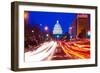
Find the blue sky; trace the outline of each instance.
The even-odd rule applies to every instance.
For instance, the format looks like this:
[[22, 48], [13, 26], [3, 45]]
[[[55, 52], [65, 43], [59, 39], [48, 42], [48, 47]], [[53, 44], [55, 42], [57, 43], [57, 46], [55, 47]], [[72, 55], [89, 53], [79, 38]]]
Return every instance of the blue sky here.
[[59, 20], [59, 22], [62, 28], [63, 32], [64, 33], [68, 32], [68, 28], [70, 27], [74, 20], [76, 16], [76, 14], [72, 13], [65, 13], [51, 12], [39, 12], [33, 11], [29, 11], [29, 17], [28, 22], [30, 26], [35, 25], [41, 26], [39, 25], [42, 24], [41, 29], [42, 30], [44, 30], [44, 27], [47, 26], [48, 26], [50, 32], [52, 33], [54, 26], [55, 25], [57, 20]]

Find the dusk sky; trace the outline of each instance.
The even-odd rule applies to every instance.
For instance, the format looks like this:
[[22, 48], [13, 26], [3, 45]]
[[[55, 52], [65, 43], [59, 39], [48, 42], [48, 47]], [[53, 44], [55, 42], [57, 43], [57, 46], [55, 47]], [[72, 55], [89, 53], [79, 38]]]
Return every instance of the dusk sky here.
[[57, 20], [59, 20], [59, 22], [62, 28], [63, 33], [64, 33], [68, 32], [68, 28], [70, 27], [74, 20], [76, 16], [76, 14], [72, 13], [60, 13], [56, 12], [58, 13], [54, 12], [39, 12], [33, 11], [29, 11], [29, 17], [28, 22], [30, 26], [38, 24], [36, 25], [40, 26], [41, 23], [41, 30], [44, 30], [44, 27], [47, 26], [48, 26], [49, 32], [50, 30], [51, 34], [54, 28], [54, 24], [55, 25]]

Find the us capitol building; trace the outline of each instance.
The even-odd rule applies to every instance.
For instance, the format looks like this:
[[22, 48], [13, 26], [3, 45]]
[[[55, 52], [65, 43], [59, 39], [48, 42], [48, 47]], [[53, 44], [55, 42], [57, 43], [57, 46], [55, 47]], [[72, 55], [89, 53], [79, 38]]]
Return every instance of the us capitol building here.
[[53, 34], [56, 38], [60, 38], [63, 32], [61, 26], [59, 22], [59, 20], [57, 20], [55, 26], [54, 24]]

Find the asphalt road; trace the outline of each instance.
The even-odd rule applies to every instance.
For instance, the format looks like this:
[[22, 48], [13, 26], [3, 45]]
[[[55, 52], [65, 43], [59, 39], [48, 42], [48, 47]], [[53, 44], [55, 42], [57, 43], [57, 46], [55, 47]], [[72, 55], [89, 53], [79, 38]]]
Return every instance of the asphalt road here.
[[61, 41], [59, 40], [46, 42], [40, 45], [38, 49], [37, 47], [37, 49], [33, 51], [29, 51], [25, 53], [25, 62], [40, 61], [55, 60], [62, 60], [77, 59], [86, 59], [90, 58], [90, 41], [88, 39], [84, 39], [82, 40], [78, 40], [70, 41], [64, 42], [66, 41]]

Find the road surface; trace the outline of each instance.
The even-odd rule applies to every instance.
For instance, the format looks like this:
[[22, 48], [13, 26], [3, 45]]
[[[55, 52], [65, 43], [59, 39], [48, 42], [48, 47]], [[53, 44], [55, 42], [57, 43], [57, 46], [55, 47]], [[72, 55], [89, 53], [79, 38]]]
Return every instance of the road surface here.
[[90, 41], [87, 39], [83, 39], [85, 40], [79, 40], [71, 41], [67, 41], [67, 42], [59, 40], [46, 42], [40, 45], [39, 48], [36, 49], [36, 50], [25, 52], [25, 62], [40, 61], [55, 60], [62, 60], [77, 59], [86, 59], [90, 58]]

